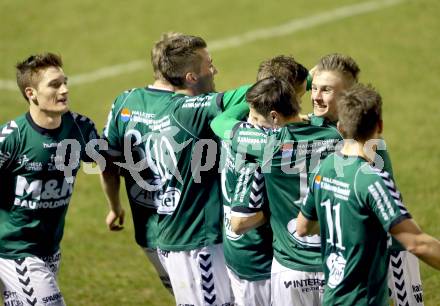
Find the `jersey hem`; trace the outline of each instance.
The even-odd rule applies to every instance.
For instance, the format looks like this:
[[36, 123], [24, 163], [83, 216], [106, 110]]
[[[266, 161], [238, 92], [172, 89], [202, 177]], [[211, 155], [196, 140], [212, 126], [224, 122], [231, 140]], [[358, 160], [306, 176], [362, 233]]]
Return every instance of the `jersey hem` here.
[[217, 238], [212, 240], [204, 241], [198, 243], [182, 245], [171, 244], [165, 244], [158, 242], [156, 245], [158, 249], [166, 251], [173, 251], [177, 252], [184, 251], [189, 251], [199, 249], [208, 246], [210, 246], [222, 243], [222, 239]]
[[295, 264], [291, 262], [285, 260], [281, 258], [280, 258], [274, 254], [274, 258], [283, 266], [290, 269], [298, 271], [309, 272], [323, 272], [323, 268], [322, 265], [309, 265]]
[[269, 269], [269, 271], [263, 274], [258, 274], [258, 276], [252, 275], [246, 275], [241, 273], [237, 273], [239, 272], [229, 264], [226, 262], [227, 267], [239, 278], [243, 280], [250, 281], [257, 281], [266, 280], [271, 278], [271, 269]]
[[11, 260], [19, 259], [27, 257], [42, 257], [51, 256], [61, 251], [59, 247], [58, 249], [56, 249], [51, 252], [43, 254], [32, 253], [24, 252], [16, 254], [14, 254], [0, 253], [0, 258]]

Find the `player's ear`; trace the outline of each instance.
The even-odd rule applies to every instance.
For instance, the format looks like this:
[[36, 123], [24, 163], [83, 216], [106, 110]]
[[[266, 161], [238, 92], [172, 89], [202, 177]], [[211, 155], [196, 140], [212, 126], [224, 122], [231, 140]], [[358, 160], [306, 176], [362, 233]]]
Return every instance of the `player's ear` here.
[[337, 130], [341, 133], [339, 134], [344, 135], [344, 131], [339, 121], [337, 123]]
[[271, 112], [270, 110], [269, 117], [271, 118], [272, 124], [274, 127], [278, 127], [281, 126], [281, 118], [280, 114], [276, 111], [272, 110]]
[[270, 111], [269, 114], [269, 118], [271, 119], [272, 123], [275, 123], [277, 119], [277, 112], [275, 111]]
[[28, 99], [28, 101], [33, 101], [31, 102], [36, 103], [37, 99], [36, 94], [36, 90], [34, 88], [30, 87], [26, 87], [24, 91], [25, 91], [25, 94]]
[[192, 84], [196, 83], [198, 78], [197, 75], [192, 72], [187, 72], [185, 76], [185, 80], [188, 84]]

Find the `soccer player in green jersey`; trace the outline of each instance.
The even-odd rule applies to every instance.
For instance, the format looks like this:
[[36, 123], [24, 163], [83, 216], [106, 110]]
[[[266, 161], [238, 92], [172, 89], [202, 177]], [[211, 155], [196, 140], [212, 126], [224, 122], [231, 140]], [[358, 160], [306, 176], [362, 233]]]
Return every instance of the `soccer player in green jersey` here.
[[[256, 228], [239, 235], [233, 232], [231, 228], [231, 215], [236, 219], [242, 216], [247, 217], [252, 214], [268, 209], [267, 204], [264, 205], [265, 198], [264, 177], [257, 161], [244, 160], [241, 166], [240, 161], [244, 159], [240, 154], [233, 154], [230, 145], [227, 141], [222, 141], [222, 147], [225, 148], [226, 158], [225, 166], [222, 173], [222, 183], [224, 214], [224, 227], [223, 242], [224, 252], [236, 304], [239, 306], [270, 305], [271, 297], [271, 266], [273, 258], [272, 237], [272, 231], [268, 222]], [[277, 77], [285, 80], [294, 87], [296, 93], [299, 99], [306, 91], [306, 79], [308, 75], [307, 69], [290, 56], [280, 55], [264, 61], [258, 66], [257, 81], [269, 77]], [[248, 118], [249, 122], [258, 122], [254, 114]], [[273, 125], [263, 123], [263, 128], [269, 128]], [[245, 209], [247, 214], [242, 214]]]
[[93, 161], [86, 153], [86, 145], [92, 140], [97, 140], [98, 136], [93, 122], [86, 117], [69, 111], [67, 79], [63, 71], [61, 57], [51, 53], [32, 55], [17, 65], [17, 84], [23, 96], [29, 104], [29, 111], [5, 124], [0, 127], [0, 280], [4, 287], [3, 296], [5, 305], [65, 305], [56, 277], [60, 261], [60, 244], [63, 234], [65, 217], [72, 194], [75, 178], [80, 166], [80, 160], [87, 162]]
[[[174, 88], [161, 74], [158, 67], [160, 58], [165, 40], [182, 34], [170, 32], [163, 35], [160, 40], [156, 42], [151, 51], [151, 60], [155, 82], [147, 87], [131, 89], [120, 94], [116, 99], [112, 106], [103, 135], [109, 146], [106, 156], [108, 161], [107, 166], [101, 175], [101, 183], [109, 204], [110, 210], [107, 216], [106, 221], [108, 228], [113, 231], [121, 230], [123, 226], [125, 213], [122, 207], [120, 197], [120, 175], [124, 177], [127, 194], [132, 212], [136, 242], [142, 248], [157, 272], [164, 286], [172, 293], [172, 290], [168, 275], [158, 257], [156, 246], [157, 227], [158, 217], [156, 210], [163, 196], [163, 189], [147, 190], [140, 186], [130, 172], [120, 168], [114, 164], [115, 161], [125, 162], [127, 157], [134, 159], [132, 163], [136, 163], [145, 158], [146, 154], [143, 144], [147, 140], [141, 138], [149, 131], [145, 122], [149, 120], [154, 125], [154, 113], [157, 108], [162, 108], [162, 103], [173, 94]], [[160, 183], [158, 169], [151, 172], [143, 171], [139, 177], [153, 185]], [[125, 140], [129, 145], [124, 153], [124, 144]], [[132, 115], [139, 120], [130, 120]]]
[[[229, 141], [234, 152], [246, 154], [246, 158], [255, 159], [261, 167], [264, 176], [270, 214], [270, 223], [273, 233], [273, 242], [274, 256], [271, 273], [271, 292], [273, 305], [320, 305], [324, 279], [319, 250], [320, 244], [319, 235], [303, 238], [296, 236], [295, 225], [301, 202], [307, 190], [307, 176], [329, 152], [333, 152], [341, 137], [336, 129], [312, 125], [308, 122], [303, 122], [299, 115], [299, 99], [290, 85], [282, 79], [272, 78], [262, 79], [250, 88], [246, 96], [249, 105], [239, 106], [226, 111], [215, 119], [211, 125], [215, 133], [225, 141]], [[241, 212], [241, 216], [232, 216], [231, 220], [232, 228], [238, 235], [264, 222], [263, 212], [250, 213], [248, 204], [240, 206], [235, 208], [235, 212]], [[239, 120], [247, 111], [259, 125], [271, 126], [274, 130], [264, 131]]]
[[[338, 126], [345, 139], [342, 150], [327, 157], [320, 166], [319, 171], [310, 179], [309, 192], [301, 208], [296, 227], [299, 236], [319, 231], [321, 235], [322, 254], [326, 283], [323, 305], [368, 305], [383, 306], [388, 305], [387, 274], [388, 270], [387, 255], [387, 232], [391, 233], [405, 248], [433, 267], [440, 270], [440, 241], [422, 232], [410, 215], [402, 202], [401, 195], [390, 175], [386, 172], [372, 166], [374, 158], [371, 141], [379, 137], [382, 130], [381, 97], [375, 90], [368, 86], [357, 84], [340, 96], [337, 106], [339, 117]], [[316, 224], [319, 220], [319, 230]]]
[[[312, 85], [312, 92], [311, 96], [314, 109], [314, 115], [311, 119], [312, 124], [335, 127], [338, 119], [337, 104], [338, 97], [346, 90], [358, 82], [358, 78], [360, 71], [359, 67], [352, 57], [337, 53], [323, 56], [318, 63], [315, 69]], [[392, 243], [389, 249], [390, 256], [389, 277], [390, 296], [395, 305], [404, 305], [408, 303], [415, 306], [423, 306], [423, 295], [418, 259], [413, 255], [405, 250], [393, 238]], [[377, 141], [378, 148], [375, 162], [377, 167], [381, 167], [393, 176], [391, 161], [383, 141], [380, 137]]]
[[[214, 93], [214, 76], [217, 72], [208, 53], [206, 43], [202, 38], [189, 35], [182, 35], [165, 40], [159, 63], [159, 70], [168, 82], [174, 87], [175, 93], [165, 98], [163, 102], [144, 114], [132, 113], [129, 108], [124, 120], [143, 122], [145, 131], [140, 142], [145, 152], [145, 157], [142, 161], [145, 171], [158, 174], [156, 188], [161, 188], [164, 192], [158, 202], [157, 211], [159, 215], [158, 232], [156, 241], [160, 258], [169, 274], [172, 287], [177, 304], [212, 304], [229, 305], [232, 301], [231, 289], [227, 275], [221, 243], [221, 221], [220, 188], [217, 164], [217, 147], [209, 127], [210, 121], [223, 110], [236, 103], [243, 101], [247, 86], [222, 93]], [[135, 167], [126, 162], [120, 165], [133, 176], [137, 175]], [[152, 188], [151, 182], [136, 179], [139, 186], [145, 189]]]
[[[338, 120], [337, 105], [337, 99], [343, 92], [358, 82], [360, 68], [352, 57], [341, 54], [335, 53], [323, 56], [314, 68], [313, 77], [311, 88], [311, 98], [313, 105], [313, 114], [311, 118], [312, 124], [332, 127], [335, 128]], [[383, 160], [377, 159], [375, 161], [392, 175], [392, 165], [384, 143], [381, 139], [378, 143], [378, 149], [377, 154]]]

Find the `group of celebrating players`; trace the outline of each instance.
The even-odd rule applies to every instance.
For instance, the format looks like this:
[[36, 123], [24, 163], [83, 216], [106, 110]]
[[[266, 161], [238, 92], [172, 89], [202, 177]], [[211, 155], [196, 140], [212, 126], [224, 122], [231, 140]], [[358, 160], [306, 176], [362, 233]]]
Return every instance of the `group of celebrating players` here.
[[[60, 57], [51, 53], [32, 56], [16, 65], [18, 87], [29, 105], [29, 112], [0, 126], [0, 277], [5, 305], [66, 305], [56, 282], [65, 217], [80, 163], [97, 161], [101, 168], [101, 185], [111, 208], [105, 220], [110, 231], [123, 229], [125, 214], [120, 198], [120, 178], [124, 177], [137, 242], [156, 269], [163, 284], [174, 297], [177, 305], [391, 305], [423, 305], [423, 294], [417, 257], [440, 270], [440, 242], [420, 230], [405, 207], [394, 181], [390, 158], [382, 138], [382, 98], [373, 87], [358, 82], [359, 67], [351, 57], [335, 53], [323, 56], [311, 72], [290, 56], [277, 56], [262, 62], [258, 69], [256, 83], [219, 93], [215, 91], [214, 76], [217, 71], [208, 52], [206, 42], [200, 37], [178, 33], [167, 33], [152, 47], [151, 58], [155, 80], [152, 85], [123, 92], [114, 100], [101, 139], [91, 119], [68, 110], [68, 88]], [[300, 101], [307, 90], [311, 90], [314, 114], [300, 115]]]

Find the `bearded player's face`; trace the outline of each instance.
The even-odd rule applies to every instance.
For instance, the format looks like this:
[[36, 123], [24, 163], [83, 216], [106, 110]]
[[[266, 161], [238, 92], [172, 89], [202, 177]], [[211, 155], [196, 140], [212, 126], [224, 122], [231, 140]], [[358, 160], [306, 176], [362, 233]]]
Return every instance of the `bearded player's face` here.
[[197, 82], [196, 86], [197, 90], [197, 94], [209, 93], [215, 91], [214, 76], [218, 72], [214, 65], [213, 66], [212, 60], [206, 48], [196, 50], [201, 59], [200, 67], [200, 71], [196, 74], [197, 78]]

